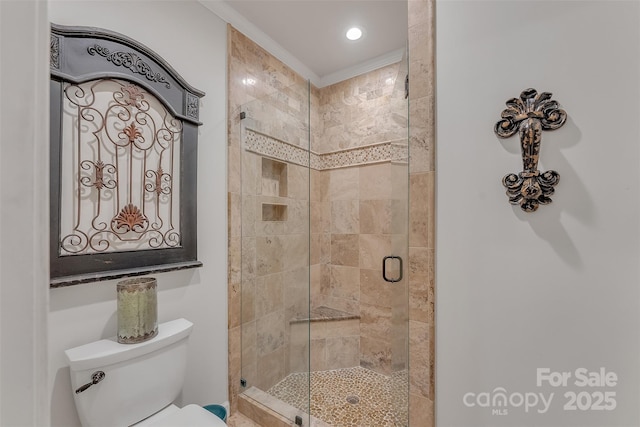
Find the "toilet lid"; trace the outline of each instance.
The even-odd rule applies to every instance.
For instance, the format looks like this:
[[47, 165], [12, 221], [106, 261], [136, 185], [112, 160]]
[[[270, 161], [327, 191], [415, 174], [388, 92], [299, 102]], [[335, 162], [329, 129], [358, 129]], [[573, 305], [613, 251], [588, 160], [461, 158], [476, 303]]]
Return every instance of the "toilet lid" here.
[[152, 424], [153, 427], [205, 427], [207, 426], [222, 427], [227, 425], [218, 417], [200, 406], [194, 404], [190, 404], [176, 411]]

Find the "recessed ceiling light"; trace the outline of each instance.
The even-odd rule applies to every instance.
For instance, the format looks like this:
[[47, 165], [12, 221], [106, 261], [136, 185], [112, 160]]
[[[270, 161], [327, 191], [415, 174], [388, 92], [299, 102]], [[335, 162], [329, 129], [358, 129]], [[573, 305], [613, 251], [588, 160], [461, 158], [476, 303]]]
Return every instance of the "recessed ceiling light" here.
[[353, 27], [346, 31], [346, 37], [350, 40], [354, 41], [360, 39], [362, 36], [362, 30], [357, 27]]

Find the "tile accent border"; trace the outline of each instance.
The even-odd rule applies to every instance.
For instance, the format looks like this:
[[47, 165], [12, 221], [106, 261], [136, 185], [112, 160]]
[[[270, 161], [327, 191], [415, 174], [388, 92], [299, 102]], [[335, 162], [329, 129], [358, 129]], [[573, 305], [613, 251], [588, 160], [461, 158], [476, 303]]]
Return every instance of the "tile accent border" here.
[[244, 128], [244, 148], [248, 151], [282, 161], [291, 163], [318, 170], [325, 170], [387, 162], [406, 162], [408, 157], [408, 145], [406, 140], [397, 140], [378, 143], [319, 154], [251, 129]]

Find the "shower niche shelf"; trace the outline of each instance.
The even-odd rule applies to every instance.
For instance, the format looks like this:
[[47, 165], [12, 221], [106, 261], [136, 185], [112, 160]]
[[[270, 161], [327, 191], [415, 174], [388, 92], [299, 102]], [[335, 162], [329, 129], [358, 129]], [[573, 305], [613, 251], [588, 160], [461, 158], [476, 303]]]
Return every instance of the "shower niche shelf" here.
[[287, 205], [282, 204], [262, 203], [262, 221], [287, 221]]
[[261, 183], [262, 196], [266, 196], [287, 197], [288, 190], [287, 189], [287, 164], [282, 162], [263, 157], [262, 158]]

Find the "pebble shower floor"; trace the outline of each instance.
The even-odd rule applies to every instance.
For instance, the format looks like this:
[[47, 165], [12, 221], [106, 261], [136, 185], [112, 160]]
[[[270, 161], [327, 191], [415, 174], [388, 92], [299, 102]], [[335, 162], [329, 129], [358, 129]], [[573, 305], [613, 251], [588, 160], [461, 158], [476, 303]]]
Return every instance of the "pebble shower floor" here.
[[[311, 415], [335, 427], [398, 427], [407, 426], [408, 395], [407, 371], [399, 371], [390, 376], [386, 376], [362, 367], [311, 372], [310, 395]], [[307, 411], [308, 399], [307, 390], [309, 378], [307, 373], [293, 373], [268, 390], [269, 394], [301, 410]]]

